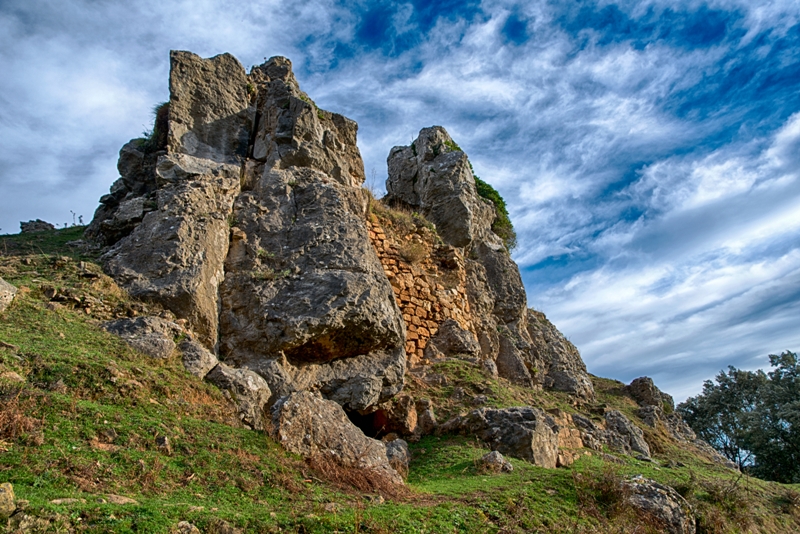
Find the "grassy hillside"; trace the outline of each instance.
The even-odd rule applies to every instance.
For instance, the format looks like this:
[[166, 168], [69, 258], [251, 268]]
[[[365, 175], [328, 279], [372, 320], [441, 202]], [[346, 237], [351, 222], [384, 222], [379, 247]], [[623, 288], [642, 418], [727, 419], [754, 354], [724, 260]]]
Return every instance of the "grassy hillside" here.
[[[381, 496], [351, 488], [339, 473], [321, 472], [285, 451], [265, 434], [241, 428], [219, 391], [185, 372], [177, 354], [166, 362], [148, 359], [98, 327], [106, 319], [160, 311], [133, 301], [102, 273], [92, 253], [66, 244], [81, 237], [81, 227], [38, 234], [0, 237], [0, 277], [20, 288], [18, 296], [0, 320], [0, 482], [12, 482], [20, 509], [0, 531], [53, 532], [176, 532], [179, 521], [189, 521], [205, 532], [224, 532], [220, 519], [247, 532], [397, 532], [420, 533], [468, 532], [655, 532], [625, 504], [616, 482], [624, 476], [640, 474], [675, 487], [696, 507], [702, 532], [790, 532], [800, 530], [800, 489], [739, 476], [654, 431], [647, 434], [656, 462], [647, 463], [624, 457], [586, 455], [569, 468], [545, 470], [512, 458], [513, 474], [482, 474], [475, 463], [486, 451], [477, 441], [459, 437], [429, 436], [411, 445], [413, 455], [406, 492]], [[440, 420], [471, 407], [456, 390], [487, 395], [488, 404], [500, 407], [525, 404], [575, 411], [568, 395], [526, 391], [487, 376], [465, 362], [447, 362], [436, 369], [446, 379], [434, 387], [408, 379], [408, 392], [433, 399]], [[622, 393], [620, 382], [596, 378], [595, 385], [601, 404], [620, 409], [635, 421], [635, 403]], [[124, 505], [116, 495], [135, 500]]]

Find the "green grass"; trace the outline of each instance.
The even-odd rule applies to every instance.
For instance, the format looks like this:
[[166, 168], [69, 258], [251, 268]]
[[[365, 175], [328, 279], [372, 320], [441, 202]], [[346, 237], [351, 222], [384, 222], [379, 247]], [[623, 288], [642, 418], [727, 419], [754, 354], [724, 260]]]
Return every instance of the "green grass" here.
[[[97, 327], [104, 319], [159, 311], [129, 299], [86, 254], [64, 245], [80, 237], [80, 228], [0, 238], [0, 276], [21, 288], [12, 306], [0, 316], [0, 373], [14, 372], [25, 378], [24, 384], [0, 378], [0, 482], [12, 482], [17, 498], [29, 501], [24, 514], [47, 521], [49, 531], [112, 532], [170, 532], [179, 521], [189, 521], [205, 531], [219, 518], [249, 532], [369, 532], [373, 533], [626, 532], [633, 520], [604, 505], [588, 506], [584, 495], [593, 495], [602, 503], [602, 492], [589, 481], [640, 474], [678, 488], [697, 509], [702, 532], [790, 532], [799, 529], [797, 488], [744, 477], [713, 464], [682, 445], [666, 442], [650, 464], [624, 456], [620, 465], [604, 462], [597, 453], [583, 457], [569, 468], [546, 470], [513, 458], [514, 472], [496, 475], [479, 472], [475, 462], [488, 450], [469, 437], [428, 436], [411, 445], [413, 457], [408, 478], [409, 493], [379, 504], [372, 496], [334, 486], [298, 457], [288, 454], [266, 434], [242, 428], [219, 391], [184, 371], [177, 354], [165, 361], [151, 360]], [[530, 405], [576, 412], [566, 393], [530, 391], [488, 376], [467, 361], [451, 361], [435, 365], [433, 371], [446, 377], [447, 385], [428, 386], [408, 379], [407, 393], [432, 399], [440, 421], [471, 409], [474, 395], [486, 395], [488, 407]], [[599, 402], [635, 418], [636, 404], [622, 392], [619, 382], [594, 377]], [[119, 505], [106, 502], [108, 493], [134, 498], [139, 504]], [[76, 497], [86, 502], [58, 506], [51, 500]], [[167, 436], [171, 450], [160, 449], [156, 439]], [[457, 387], [465, 393], [459, 400], [452, 395]], [[62, 300], [50, 301], [54, 288]]]

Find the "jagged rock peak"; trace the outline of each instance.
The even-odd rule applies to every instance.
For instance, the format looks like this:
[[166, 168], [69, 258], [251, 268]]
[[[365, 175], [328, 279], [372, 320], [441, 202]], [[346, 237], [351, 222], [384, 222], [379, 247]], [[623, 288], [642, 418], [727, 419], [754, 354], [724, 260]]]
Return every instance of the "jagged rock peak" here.
[[103, 258], [105, 270], [135, 297], [157, 302], [187, 321], [197, 340], [231, 364], [256, 370], [268, 382], [273, 401], [293, 391], [316, 390], [351, 410], [362, 410], [386, 400], [403, 388], [405, 328], [391, 289], [365, 228], [367, 195], [360, 186], [364, 179], [363, 163], [356, 143], [357, 125], [353, 120], [321, 109], [300, 89], [288, 59], [275, 56], [247, 74], [239, 62], [227, 53], [206, 60], [190, 52], [176, 51], [170, 54], [170, 100], [158, 113], [168, 131], [163, 145], [150, 139], [133, 140], [122, 148], [119, 166], [121, 177], [102, 200], [87, 235], [110, 248]]
[[[469, 308], [481, 359], [491, 368], [496, 368], [499, 375], [521, 385], [537, 388], [545, 387], [566, 391], [583, 400], [591, 400], [594, 396], [593, 386], [578, 352], [542, 314], [528, 309], [526, 292], [518, 268], [505, 247], [502, 239], [491, 230], [496, 214], [494, 205], [479, 195], [468, 158], [443, 127], [434, 126], [421, 130], [417, 139], [409, 146], [394, 147], [388, 155], [387, 203], [408, 207], [421, 213], [434, 224], [441, 239], [452, 247], [462, 249], [456, 256], [463, 259]], [[436, 339], [431, 339], [431, 345], [446, 354], [448, 350]]]
[[442, 126], [433, 126], [421, 130], [417, 139], [409, 146], [394, 147], [388, 156], [389, 177], [386, 184], [387, 192], [386, 202], [403, 204], [418, 210], [436, 225], [438, 233], [445, 242], [457, 247], [465, 247], [479, 240], [487, 242], [496, 247], [502, 246], [502, 241], [490, 231], [495, 215], [494, 208], [490, 202], [479, 197], [467, 156], [458, 146]]

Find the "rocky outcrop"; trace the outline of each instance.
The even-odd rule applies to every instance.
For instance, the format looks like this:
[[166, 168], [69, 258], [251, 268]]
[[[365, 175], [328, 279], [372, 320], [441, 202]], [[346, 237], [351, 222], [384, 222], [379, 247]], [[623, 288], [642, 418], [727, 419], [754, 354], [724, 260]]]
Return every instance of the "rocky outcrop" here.
[[555, 468], [557, 464], [558, 450], [558, 427], [553, 419], [542, 410], [530, 407], [521, 407], [517, 408], [497, 409], [482, 408], [475, 410], [464, 416], [452, 419], [440, 427], [440, 432], [449, 432], [478, 437], [493, 449], [510, 456], [528, 461], [535, 465], [547, 468]]
[[380, 441], [366, 437], [356, 426], [352, 424], [339, 404], [323, 399], [319, 394], [311, 392], [297, 392], [280, 399], [272, 408], [273, 436], [289, 451], [307, 457], [319, 457], [345, 467], [352, 467], [370, 470], [377, 473], [388, 481], [397, 484], [402, 484], [402, 478], [389, 464], [386, 445]]
[[6, 310], [9, 305], [11, 304], [14, 299], [17, 292], [17, 288], [11, 284], [0, 278], [0, 313]]
[[693, 508], [676, 490], [668, 486], [663, 485], [639, 475], [623, 483], [623, 488], [628, 492], [627, 501], [634, 507], [655, 520], [663, 530], [662, 531], [671, 534], [696, 534], [696, 523]]
[[[189, 52], [171, 52], [170, 102], [160, 107], [153, 138], [130, 141], [119, 153], [120, 178], [103, 199], [85, 235], [94, 241], [110, 247], [103, 257], [104, 269], [134, 297], [154, 301], [186, 320], [194, 339], [229, 364], [261, 373], [273, 393], [271, 401], [294, 391], [314, 389], [351, 410], [363, 410], [387, 400], [402, 389], [405, 366], [405, 325], [365, 227], [367, 196], [360, 186], [364, 178], [363, 164], [356, 143], [357, 124], [343, 116], [318, 109], [298, 85], [287, 58], [273, 58], [247, 74], [235, 58], [227, 54], [204, 60]], [[183, 353], [191, 372], [205, 374], [211, 359], [193, 348]]]
[[655, 385], [652, 379], [648, 377], [641, 377], [633, 380], [625, 389], [628, 394], [641, 406], [657, 406], [671, 413], [674, 409], [674, 401], [671, 396], [659, 390]]
[[170, 357], [176, 347], [175, 338], [183, 333], [183, 329], [176, 323], [157, 317], [147, 316], [113, 321], [104, 324], [103, 329], [121, 338], [134, 348], [145, 354], [154, 358], [163, 359]]
[[[469, 320], [462, 321], [457, 326], [468, 329], [477, 341], [477, 346], [468, 346], [469, 352], [493, 363], [499, 375], [521, 385], [537, 388], [546, 387], [570, 392], [581, 400], [591, 400], [594, 396], [593, 387], [577, 349], [563, 337], [541, 313], [527, 310], [527, 298], [517, 266], [511, 258], [501, 238], [491, 230], [496, 215], [492, 203], [479, 197], [468, 159], [442, 127], [432, 127], [421, 130], [418, 138], [409, 146], [392, 148], [388, 158], [389, 176], [386, 183], [387, 193], [384, 201], [391, 205], [403, 206], [420, 213], [435, 225], [438, 235], [453, 251], [447, 259], [448, 266], [464, 273], [462, 282], [468, 302]], [[434, 356], [445, 352], [438, 345], [449, 347], [449, 342], [438, 343], [437, 335], [430, 338], [428, 354]]]
[[45, 221], [38, 219], [25, 222], [20, 222], [21, 233], [32, 233], [46, 231], [50, 231], [55, 230], [55, 226]]
[[638, 427], [619, 411], [612, 410], [605, 413], [605, 418], [608, 431], [606, 441], [611, 448], [627, 454], [633, 453], [637, 453], [645, 458], [650, 458], [650, 450], [648, 445], [644, 438], [642, 430]]

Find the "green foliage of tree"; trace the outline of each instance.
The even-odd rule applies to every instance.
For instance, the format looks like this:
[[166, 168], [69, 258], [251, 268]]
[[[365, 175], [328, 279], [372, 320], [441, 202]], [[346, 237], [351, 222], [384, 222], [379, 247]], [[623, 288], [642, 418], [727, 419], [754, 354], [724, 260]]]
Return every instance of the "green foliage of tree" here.
[[470, 168], [473, 174], [478, 195], [492, 202], [495, 208], [496, 216], [491, 228], [503, 241], [508, 251], [512, 251], [517, 245], [517, 237], [513, 225], [510, 220], [508, 211], [504, 200], [499, 193], [489, 184], [476, 175], [470, 161]]
[[800, 368], [796, 354], [787, 351], [779, 355], [769, 355], [770, 363], [774, 370], [769, 373], [746, 371], [730, 367], [727, 373], [721, 372], [713, 381], [705, 381], [702, 394], [690, 398], [678, 406], [678, 410], [694, 431], [722, 454], [756, 477], [787, 483], [800, 483]]

